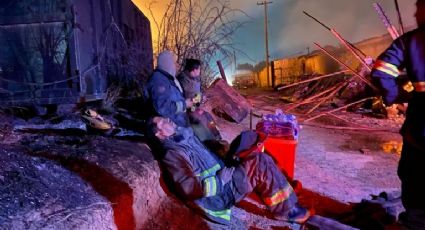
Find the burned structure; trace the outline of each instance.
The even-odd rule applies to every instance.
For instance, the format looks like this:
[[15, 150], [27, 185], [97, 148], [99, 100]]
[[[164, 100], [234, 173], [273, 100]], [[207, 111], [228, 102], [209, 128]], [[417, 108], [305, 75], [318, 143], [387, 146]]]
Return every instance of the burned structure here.
[[[318, 50], [316, 50], [308, 54], [294, 57], [280, 59], [272, 61], [271, 75], [272, 83], [270, 87], [273, 87], [281, 84], [286, 85], [294, 83], [302, 80], [303, 76], [307, 77], [317, 75], [323, 75], [333, 73], [341, 70], [341, 66], [329, 57]], [[386, 34], [381, 36], [371, 38], [363, 40], [354, 44], [357, 47], [373, 58], [375, 58], [388, 47], [392, 40], [389, 35]], [[354, 69], [358, 69], [360, 65], [355, 57], [343, 47], [326, 46], [325, 48], [330, 51], [334, 55]], [[259, 74], [257, 80], [259, 86], [264, 87], [269, 86], [266, 75], [266, 71], [264, 68]]]
[[23, 1], [5, 0], [0, 2], [0, 104], [23, 104], [27, 103], [46, 104], [73, 103], [84, 101], [103, 99], [106, 91], [111, 84], [137, 78], [153, 68], [151, 36], [149, 21], [137, 7], [129, 0], [92, 0], [88, 1], [78, 0], [27, 0]]

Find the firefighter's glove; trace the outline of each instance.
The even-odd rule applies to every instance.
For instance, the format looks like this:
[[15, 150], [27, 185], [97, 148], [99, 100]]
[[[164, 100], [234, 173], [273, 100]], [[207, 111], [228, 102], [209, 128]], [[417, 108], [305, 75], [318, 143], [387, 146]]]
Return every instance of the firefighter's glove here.
[[219, 171], [218, 171], [217, 175], [221, 180], [223, 185], [228, 183], [232, 178], [233, 173], [235, 168], [233, 167], [227, 168], [229, 167], [226, 167], [224, 168]]
[[199, 94], [196, 94], [194, 98], [192, 100], [194, 104], [200, 104], [202, 100], [202, 95], [198, 93]]

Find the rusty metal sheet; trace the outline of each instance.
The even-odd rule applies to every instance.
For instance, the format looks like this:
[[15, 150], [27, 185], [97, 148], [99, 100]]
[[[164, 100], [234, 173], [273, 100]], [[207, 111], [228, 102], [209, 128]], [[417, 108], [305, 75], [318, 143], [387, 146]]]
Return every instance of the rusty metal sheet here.
[[234, 89], [228, 85], [225, 81], [221, 79], [217, 79], [206, 91], [207, 98], [213, 109], [213, 112], [217, 113], [224, 114], [239, 124], [248, 114], [252, 107], [249, 102]]

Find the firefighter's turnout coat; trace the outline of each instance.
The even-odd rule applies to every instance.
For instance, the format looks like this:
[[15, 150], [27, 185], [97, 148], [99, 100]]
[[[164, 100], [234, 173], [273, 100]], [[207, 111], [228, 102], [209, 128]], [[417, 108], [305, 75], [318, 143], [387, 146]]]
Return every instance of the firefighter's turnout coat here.
[[425, 114], [425, 25], [417, 29], [407, 33], [396, 39], [386, 51], [379, 56], [373, 68], [371, 75], [374, 82], [381, 90], [383, 93], [384, 102], [389, 105], [393, 103], [407, 102], [401, 100], [402, 90], [397, 84], [396, 79], [400, 74], [400, 70], [406, 69], [408, 77], [414, 88], [408, 100], [408, 106], [405, 121], [400, 132], [403, 137], [403, 147], [399, 164], [398, 173], [402, 183], [402, 199], [404, 207], [408, 210], [422, 210], [422, 221], [425, 221]]
[[387, 50], [379, 56], [375, 63], [371, 74], [375, 84], [382, 90], [384, 102], [388, 105], [395, 103], [405, 102], [402, 97], [402, 89], [397, 84], [396, 79], [400, 74], [400, 70], [406, 68], [408, 79], [412, 82], [414, 89], [408, 102], [408, 106], [405, 123], [403, 125], [401, 132], [403, 136], [411, 135], [418, 143], [425, 145], [425, 111], [424, 107], [425, 103], [425, 26], [407, 33], [395, 40]]

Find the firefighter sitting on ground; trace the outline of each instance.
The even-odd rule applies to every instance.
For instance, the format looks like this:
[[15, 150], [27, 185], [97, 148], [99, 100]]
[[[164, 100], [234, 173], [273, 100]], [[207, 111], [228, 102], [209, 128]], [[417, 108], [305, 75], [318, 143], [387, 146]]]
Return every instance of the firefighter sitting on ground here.
[[147, 107], [150, 116], [161, 116], [169, 118], [175, 123], [181, 126], [188, 127], [190, 126], [188, 117], [186, 113], [187, 109], [192, 107], [194, 101], [190, 98], [186, 99], [183, 95], [183, 90], [179, 82], [175, 76], [176, 74], [176, 59], [175, 54], [167, 50], [159, 53], [157, 60], [157, 67], [146, 84], [144, 90], [144, 95]]
[[257, 134], [252, 131], [242, 132], [237, 141], [232, 144], [236, 156], [241, 156], [239, 163], [227, 168], [218, 157], [209, 151], [205, 147], [193, 134], [192, 128], [178, 127], [170, 119], [159, 117], [153, 117], [149, 123], [149, 129], [161, 143], [166, 152], [162, 160], [163, 165], [173, 183], [173, 187], [177, 193], [191, 205], [202, 211], [207, 218], [219, 223], [228, 224], [231, 219], [231, 207], [253, 191], [259, 195], [267, 206], [274, 218], [294, 223], [303, 223], [311, 216], [312, 212], [298, 205], [296, 195], [285, 177], [279, 170], [270, 156], [262, 153], [262, 148], [257, 145], [259, 140]]

